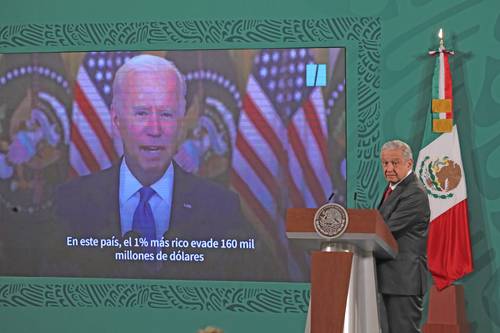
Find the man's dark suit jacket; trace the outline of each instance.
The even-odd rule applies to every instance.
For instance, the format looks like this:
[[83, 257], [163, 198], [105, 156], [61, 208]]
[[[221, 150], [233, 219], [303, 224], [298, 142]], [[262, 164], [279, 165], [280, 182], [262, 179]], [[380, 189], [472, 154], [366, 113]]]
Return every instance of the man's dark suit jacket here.
[[[159, 263], [127, 262], [114, 260], [115, 248], [102, 249], [78, 247], [65, 247], [67, 237], [122, 238], [119, 214], [119, 165], [91, 175], [82, 177], [58, 187], [55, 199], [55, 222], [52, 232], [56, 235], [53, 246], [49, 252], [53, 261], [47, 268], [45, 274], [71, 276], [155, 278], [238, 280], [242, 279], [259, 280], [263, 278], [264, 270], [259, 268], [263, 258], [259, 258], [261, 251], [229, 249], [174, 249], [188, 253], [200, 253], [204, 255], [204, 262], [178, 262], [168, 261]], [[222, 239], [246, 240], [256, 237], [255, 233], [245, 220], [241, 212], [239, 199], [236, 193], [230, 191], [214, 183], [200, 178], [186, 172], [174, 163], [174, 185], [171, 216], [169, 227], [164, 239], [201, 240], [217, 239], [220, 248]], [[168, 247], [164, 252], [171, 253], [173, 249]], [[256, 247], [260, 247], [261, 243], [257, 238]], [[122, 248], [117, 251], [127, 250]]]
[[405, 178], [379, 207], [381, 215], [391, 231], [399, 246], [399, 252], [394, 260], [381, 260], [377, 261], [377, 267], [379, 291], [384, 294], [405, 295], [423, 295], [427, 289], [427, 259], [426, 254], [427, 234], [430, 215], [430, 210], [427, 195], [423, 186], [413, 172]]

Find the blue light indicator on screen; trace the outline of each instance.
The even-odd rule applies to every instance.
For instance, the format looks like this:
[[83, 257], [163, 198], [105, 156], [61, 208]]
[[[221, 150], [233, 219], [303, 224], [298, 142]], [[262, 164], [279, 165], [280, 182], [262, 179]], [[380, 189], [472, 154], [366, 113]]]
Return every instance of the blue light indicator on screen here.
[[326, 64], [307, 64], [306, 67], [306, 86], [311, 87], [315, 87], [313, 86], [319, 87], [326, 86]]

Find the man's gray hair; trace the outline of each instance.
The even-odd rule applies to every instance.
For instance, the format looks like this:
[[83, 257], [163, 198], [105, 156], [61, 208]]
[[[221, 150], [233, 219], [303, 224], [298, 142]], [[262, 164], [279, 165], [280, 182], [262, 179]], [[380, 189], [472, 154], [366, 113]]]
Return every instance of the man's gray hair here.
[[392, 140], [383, 144], [381, 151], [388, 150], [394, 150], [398, 149], [402, 151], [403, 155], [404, 161], [409, 161], [407, 160], [413, 159], [412, 151], [409, 145], [406, 143], [400, 140]]
[[126, 77], [129, 72], [140, 71], [161, 72], [174, 71], [178, 80], [180, 91], [179, 98], [180, 105], [183, 111], [185, 111], [186, 101], [186, 85], [184, 77], [177, 67], [172, 62], [160, 57], [146, 54], [142, 54], [134, 57], [125, 62], [125, 64], [120, 67], [116, 73], [113, 85], [113, 104], [116, 103], [115, 99], [121, 92], [120, 90]]

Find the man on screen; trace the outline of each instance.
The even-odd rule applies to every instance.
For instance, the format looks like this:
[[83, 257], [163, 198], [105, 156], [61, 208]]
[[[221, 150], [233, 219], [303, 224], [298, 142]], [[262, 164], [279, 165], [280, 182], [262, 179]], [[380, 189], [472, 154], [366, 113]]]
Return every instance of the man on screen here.
[[394, 260], [378, 260], [377, 267], [379, 290], [383, 299], [381, 313], [383, 333], [420, 332], [420, 322], [423, 306], [423, 296], [427, 290], [426, 245], [430, 211], [427, 195], [422, 185], [412, 170], [413, 162], [411, 148], [405, 143], [395, 139], [384, 144], [381, 150], [381, 159], [384, 175], [388, 183], [379, 207], [381, 215], [391, 231], [399, 246], [399, 252]]
[[[149, 55], [140, 55], [129, 60], [117, 71], [113, 86], [113, 100], [111, 110], [112, 124], [120, 134], [123, 144], [124, 156], [117, 165], [92, 175], [82, 177], [61, 186], [55, 196], [56, 218], [60, 225], [64, 225], [64, 233], [58, 241], [64, 241], [68, 251], [74, 254], [69, 262], [62, 263], [68, 274], [95, 276], [188, 278], [205, 279], [259, 278], [258, 274], [239, 268], [239, 264], [256, 254], [252, 250], [224, 249], [221, 241], [229, 239], [246, 240], [254, 237], [241, 212], [238, 195], [216, 184], [187, 173], [176, 164], [173, 157], [183, 136], [183, 124], [186, 107], [186, 86], [183, 76], [173, 64], [165, 59]], [[155, 240], [169, 240], [169, 246], [158, 248], [130, 247], [134, 251], [148, 251], [156, 256], [163, 251], [167, 255], [166, 260], [154, 263], [127, 259], [122, 261], [115, 259], [116, 252], [123, 252], [124, 248], [113, 245], [113, 238], [120, 239], [129, 235], [140, 236], [150, 244]], [[110, 246], [105, 248], [74, 245], [83, 238], [110, 239]], [[207, 241], [211, 239], [218, 242], [218, 247], [213, 243], [196, 243], [194, 249], [190, 241]]]

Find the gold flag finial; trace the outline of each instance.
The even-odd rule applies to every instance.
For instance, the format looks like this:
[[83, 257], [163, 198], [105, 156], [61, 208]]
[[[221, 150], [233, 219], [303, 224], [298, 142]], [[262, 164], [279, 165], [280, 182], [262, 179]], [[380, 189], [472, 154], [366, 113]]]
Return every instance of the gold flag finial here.
[[438, 36], [440, 40], [440, 48], [445, 48], [444, 45], [444, 33], [442, 28], [440, 28], [438, 34]]

